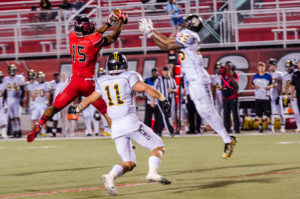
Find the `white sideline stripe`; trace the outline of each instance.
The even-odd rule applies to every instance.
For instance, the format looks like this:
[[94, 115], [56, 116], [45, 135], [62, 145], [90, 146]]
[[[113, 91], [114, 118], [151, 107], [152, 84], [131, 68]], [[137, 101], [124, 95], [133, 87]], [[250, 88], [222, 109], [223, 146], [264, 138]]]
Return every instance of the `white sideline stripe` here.
[[60, 148], [62, 147], [52, 146], [37, 146], [33, 147], [22, 147], [16, 148], [17, 150], [32, 149], [47, 149], [56, 148]]
[[300, 141], [287, 141], [285, 142], [280, 142], [277, 144], [300, 144]]

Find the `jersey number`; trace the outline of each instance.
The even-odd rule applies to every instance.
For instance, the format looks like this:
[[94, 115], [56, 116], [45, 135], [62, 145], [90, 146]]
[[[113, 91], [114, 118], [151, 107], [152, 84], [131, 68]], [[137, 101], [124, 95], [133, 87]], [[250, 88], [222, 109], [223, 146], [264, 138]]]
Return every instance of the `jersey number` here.
[[10, 83], [7, 84], [7, 90], [9, 91], [13, 90], [18, 91], [18, 87], [16, 83], [14, 82], [12, 87]]
[[187, 43], [189, 38], [189, 35], [186, 35], [182, 33], [179, 35], [179, 40], [180, 40], [185, 43]]
[[[121, 105], [125, 103], [124, 102], [121, 98], [120, 95], [119, 86], [116, 82], [113, 87], [115, 91], [117, 99], [116, 98], [117, 102], [117, 105]], [[104, 89], [105, 89], [107, 95], [108, 101], [108, 105], [110, 106], [114, 106], [115, 104], [116, 103], [112, 100], [110, 92], [110, 88], [109, 85], [106, 85]]]
[[[78, 60], [80, 62], [86, 62], [87, 58], [86, 54], [80, 50], [85, 50], [85, 46], [78, 45], [74, 45], [73, 43], [72, 48], [72, 61], [74, 64], [76, 60], [75, 59], [76, 52], [78, 55], [77, 61]], [[77, 51], [76, 50], [77, 48]]]

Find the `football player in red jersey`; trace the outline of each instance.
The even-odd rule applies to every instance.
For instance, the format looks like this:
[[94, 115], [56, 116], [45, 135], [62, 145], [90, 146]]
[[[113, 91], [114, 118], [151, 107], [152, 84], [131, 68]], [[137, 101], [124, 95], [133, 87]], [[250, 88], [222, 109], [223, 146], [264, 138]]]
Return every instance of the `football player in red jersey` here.
[[[128, 18], [126, 12], [118, 10], [118, 12], [114, 11], [109, 15], [107, 22], [104, 26], [96, 30], [93, 21], [89, 18], [85, 16], [79, 16], [75, 18], [74, 31], [70, 33], [69, 37], [70, 49], [72, 64], [72, 75], [69, 79], [65, 87], [55, 99], [53, 105], [46, 110], [38, 122], [27, 136], [27, 142], [32, 142], [40, 131], [43, 124], [44, 124], [56, 113], [65, 107], [79, 96], [89, 96], [95, 89], [95, 79], [94, 75], [97, 56], [102, 47], [109, 45], [116, 40], [121, 32], [122, 25], [126, 23]], [[105, 117], [109, 124], [111, 121], [106, 112], [107, 107], [102, 98], [93, 104], [101, 114]], [[111, 35], [101, 36], [113, 23], [117, 23]]]

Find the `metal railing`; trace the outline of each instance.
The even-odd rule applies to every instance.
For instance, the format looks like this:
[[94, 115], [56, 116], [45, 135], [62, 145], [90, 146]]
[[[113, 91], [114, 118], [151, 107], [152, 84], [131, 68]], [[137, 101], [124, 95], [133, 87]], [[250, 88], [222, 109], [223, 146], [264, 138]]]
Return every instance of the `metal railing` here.
[[[245, 46], [280, 45], [286, 48], [288, 44], [299, 44], [300, 40], [297, 36], [300, 25], [300, 7], [291, 8], [230, 11], [226, 10], [221, 12], [205, 12], [197, 13], [204, 19], [210, 19], [211, 16], [216, 16], [219, 21], [220, 26], [214, 26], [214, 23], [204, 23], [204, 28], [211, 33], [210, 36], [216, 39], [214, 42], [207, 42], [204, 40], [200, 47], [205, 48], [230, 47], [237, 48]], [[62, 18], [62, 11], [58, 10], [52, 11], [57, 13], [57, 19], [54, 21], [31, 23], [23, 18], [31, 12], [21, 12], [15, 13], [5, 12], [6, 15], [14, 15], [16, 20], [14, 24], [0, 24], [0, 44], [7, 45], [6, 53], [0, 52], [0, 58], [13, 58], [17, 59], [21, 57], [56, 56], [69, 55], [68, 35], [72, 30], [74, 17], [80, 13], [84, 8], [90, 8], [88, 14], [95, 18], [98, 26], [106, 22], [106, 17], [110, 10], [117, 8], [113, 3], [110, 7], [101, 7], [101, 0], [90, 0], [80, 12], [80, 10], [68, 19]], [[114, 48], [114, 45], [104, 48], [100, 53], [107, 53], [116, 50], [126, 52], [142, 52], [146, 53], [150, 51], [159, 50], [157, 46], [150, 46], [146, 37], [137, 29], [139, 19], [145, 17], [153, 20], [154, 26], [158, 32], [165, 33], [173, 32], [170, 23], [170, 18], [165, 11], [166, 3], [155, 4], [129, 3], [131, 4], [118, 6], [118, 8], [124, 9], [128, 11], [129, 19], [128, 25], [125, 25], [118, 42], [118, 48]], [[271, 36], [268, 40], [254, 39], [245, 40], [242, 34], [242, 30], [255, 30], [258, 28], [264, 29]], [[135, 47], [129, 47], [123, 44], [126, 36], [133, 36], [133, 40], [137, 41], [137, 37], [140, 41]], [[183, 8], [183, 14], [179, 16], [185, 16], [191, 8], [188, 1], [179, 2]], [[23, 50], [28, 46], [28, 42], [32, 42], [38, 50]], [[149, 9], [149, 6], [162, 6], [154, 10]], [[275, 35], [282, 35], [282, 39], [275, 39]], [[290, 37], [289, 33], [295, 34], [295, 37]], [[0, 11], [0, 17], [4, 14]], [[48, 12], [42, 11], [38, 13]], [[112, 32], [108, 31], [108, 34]]]

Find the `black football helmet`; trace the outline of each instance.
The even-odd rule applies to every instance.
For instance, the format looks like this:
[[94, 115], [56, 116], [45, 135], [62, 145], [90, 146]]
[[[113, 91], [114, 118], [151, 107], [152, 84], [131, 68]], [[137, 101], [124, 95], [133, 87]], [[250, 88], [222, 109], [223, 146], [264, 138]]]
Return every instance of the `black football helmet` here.
[[285, 68], [288, 73], [292, 73], [294, 70], [295, 67], [296, 69], [296, 66], [294, 62], [293, 61], [287, 60], [285, 64]]
[[95, 29], [95, 25], [94, 23], [89, 17], [85, 16], [78, 16], [75, 18], [74, 27], [74, 28], [76, 35], [81, 36], [85, 36], [94, 33]]
[[277, 63], [277, 60], [273, 58], [270, 58], [267, 63], [269, 64], [267, 65], [275, 65], [276, 67]]
[[106, 74], [106, 70], [103, 68], [99, 68], [97, 75], [99, 77]]
[[12, 64], [8, 66], [8, 72], [10, 76], [15, 76], [17, 72], [17, 66], [14, 64]]
[[190, 30], [195, 32], [199, 32], [203, 26], [202, 18], [197, 15], [193, 14], [190, 14], [186, 16], [184, 20], [186, 22], [185, 27]]
[[110, 54], [107, 59], [106, 64], [108, 72], [108, 74], [116, 74], [121, 73], [127, 71], [128, 67], [128, 63], [126, 58], [122, 53], [118, 52], [113, 52], [115, 53]]
[[28, 80], [35, 79], [36, 77], [36, 72], [32, 69], [31, 69], [27, 72], [27, 76]]

